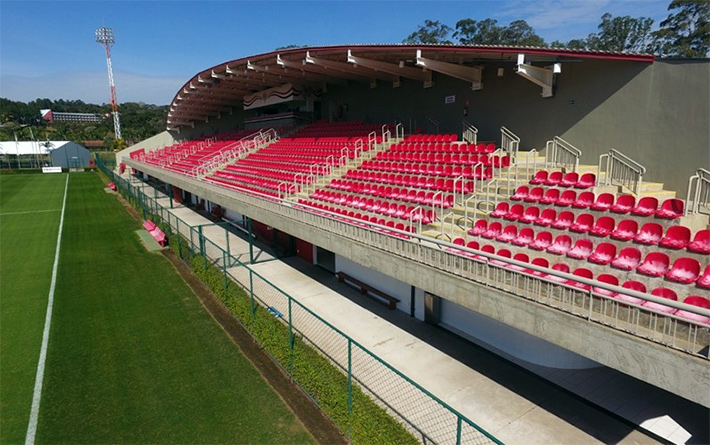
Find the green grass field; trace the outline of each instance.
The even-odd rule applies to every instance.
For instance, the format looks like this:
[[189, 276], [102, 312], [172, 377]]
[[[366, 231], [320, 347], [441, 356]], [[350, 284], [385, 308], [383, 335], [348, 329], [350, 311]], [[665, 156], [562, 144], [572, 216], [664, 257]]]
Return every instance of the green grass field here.
[[[315, 441], [208, 314], [165, 258], [145, 250], [134, 231], [139, 228], [112, 194], [105, 193], [96, 173], [79, 173], [70, 175], [54, 307], [37, 435], [37, 442], [146, 443], [311, 443]], [[2, 404], [0, 443], [17, 443], [25, 440], [57, 235], [65, 175], [24, 175], [0, 177], [0, 252], [0, 322], [2, 338], [0, 357], [0, 400]]]

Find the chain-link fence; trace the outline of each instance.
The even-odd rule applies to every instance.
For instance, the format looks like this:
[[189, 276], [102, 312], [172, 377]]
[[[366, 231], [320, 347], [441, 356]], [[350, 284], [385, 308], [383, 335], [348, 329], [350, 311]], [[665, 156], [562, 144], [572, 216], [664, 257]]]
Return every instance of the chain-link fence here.
[[214, 292], [222, 302], [265, 350], [292, 378], [350, 440], [356, 443], [414, 443], [481, 444], [501, 442], [461, 414], [296, 300], [254, 270], [229, 249], [229, 229], [218, 224], [190, 225], [170, 210], [172, 200], [143, 182], [133, 183], [116, 175], [99, 160], [98, 166], [117, 186], [120, 193], [147, 219], [152, 219], [168, 234], [171, 247]]

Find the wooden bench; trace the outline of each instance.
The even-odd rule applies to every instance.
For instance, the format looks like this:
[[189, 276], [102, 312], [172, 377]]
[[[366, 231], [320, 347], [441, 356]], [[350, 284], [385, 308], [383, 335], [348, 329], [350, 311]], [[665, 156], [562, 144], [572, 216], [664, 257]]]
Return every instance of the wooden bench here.
[[400, 300], [385, 293], [341, 271], [336, 273], [339, 282], [348, 282], [360, 288], [360, 293], [363, 295], [369, 296], [376, 301], [385, 305], [391, 310], [396, 309], [396, 304], [400, 302]]
[[162, 246], [160, 247], [165, 247], [165, 245], [167, 238], [164, 232], [153, 222], [149, 220], [146, 220], [143, 225], [143, 228]]

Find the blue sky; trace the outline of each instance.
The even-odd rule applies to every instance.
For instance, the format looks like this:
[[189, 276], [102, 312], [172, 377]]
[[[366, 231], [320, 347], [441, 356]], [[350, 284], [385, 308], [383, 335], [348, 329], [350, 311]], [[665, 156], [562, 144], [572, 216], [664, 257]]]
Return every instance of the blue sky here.
[[116, 43], [111, 50], [118, 101], [168, 104], [179, 88], [197, 72], [229, 60], [270, 51], [289, 44], [316, 45], [359, 43], [398, 43], [427, 19], [438, 20], [452, 27], [463, 17], [478, 20], [493, 18], [503, 25], [518, 19], [525, 19], [547, 42], [584, 37], [596, 31], [602, 14], [608, 11], [615, 16], [650, 17], [657, 23], [667, 17], [669, 0], [580, 0], [356, 1], [335, 0], [325, 1], [138, 1], [64, 1], [0, 0], [0, 97], [27, 102], [37, 98], [64, 99], [80, 99], [92, 103], [105, 103], [110, 101], [104, 50], [94, 39], [95, 28], [103, 26], [113, 27]]

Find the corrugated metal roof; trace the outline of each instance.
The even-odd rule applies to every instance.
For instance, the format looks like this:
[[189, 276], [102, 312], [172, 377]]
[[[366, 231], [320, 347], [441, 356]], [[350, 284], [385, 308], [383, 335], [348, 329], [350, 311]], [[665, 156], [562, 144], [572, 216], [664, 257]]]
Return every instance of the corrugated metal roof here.
[[49, 141], [49, 147], [46, 146], [47, 141], [0, 141], [0, 155], [8, 154], [9, 155], [19, 155], [48, 154], [52, 151], [65, 145], [72, 142], [68, 141]]

